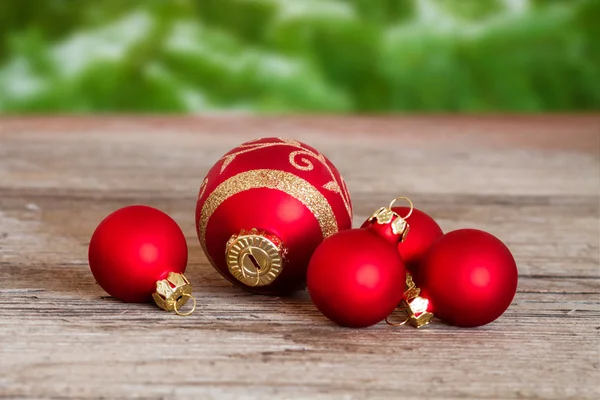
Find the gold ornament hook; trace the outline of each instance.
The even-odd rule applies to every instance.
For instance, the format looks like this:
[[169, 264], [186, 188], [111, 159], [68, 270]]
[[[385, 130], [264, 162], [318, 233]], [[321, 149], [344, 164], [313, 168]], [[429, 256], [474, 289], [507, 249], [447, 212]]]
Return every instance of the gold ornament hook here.
[[176, 301], [173, 305], [173, 309], [176, 314], [180, 316], [188, 316], [192, 314], [195, 310], [197, 304], [196, 299], [193, 295], [185, 293], [180, 297], [187, 297], [192, 300], [193, 304], [192, 308], [190, 311], [186, 312], [180, 312], [177, 306], [177, 302]]
[[399, 200], [406, 200], [409, 204], [410, 209], [407, 215], [403, 217], [400, 218], [405, 219], [407, 219], [412, 214], [414, 207], [412, 202], [409, 198], [402, 196], [401, 196], [394, 198], [390, 203], [390, 204], [388, 208], [391, 210], [395, 202], [396, 202]]

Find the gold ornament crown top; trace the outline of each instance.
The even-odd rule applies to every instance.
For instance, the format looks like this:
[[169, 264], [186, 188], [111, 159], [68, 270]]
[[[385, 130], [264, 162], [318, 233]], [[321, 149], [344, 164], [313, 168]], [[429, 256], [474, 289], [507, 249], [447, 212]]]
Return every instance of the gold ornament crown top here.
[[402, 321], [398, 323], [393, 323], [389, 321], [389, 317], [385, 319], [387, 324], [393, 326], [401, 326], [408, 322], [409, 323], [416, 328], [420, 328], [430, 323], [434, 317], [433, 313], [427, 311], [429, 304], [429, 300], [420, 296], [420, 289], [415, 284], [411, 276], [408, 272], [406, 275], [406, 289], [403, 296], [400, 309], [406, 314], [406, 318]]
[[248, 231], [243, 230], [238, 234], [232, 236], [229, 240], [226, 246], [226, 261], [230, 274], [244, 284], [252, 287], [269, 285], [279, 276], [283, 269], [283, 256], [284, 250], [283, 243], [276, 236], [267, 234], [263, 231], [259, 231], [255, 228]]
[[[160, 280], [156, 282], [156, 289], [152, 296], [156, 304], [161, 308], [167, 311], [174, 311], [177, 315], [186, 316], [192, 314], [196, 308], [196, 300], [192, 295], [192, 287], [190, 283], [184, 275], [179, 273], [170, 272], [166, 279]], [[186, 312], [181, 312], [180, 310], [190, 299], [194, 302], [191, 310]]]
[[420, 296], [420, 289], [415, 284], [411, 275], [407, 273], [406, 276], [406, 281], [407, 289], [404, 294], [402, 302], [410, 324], [417, 328], [422, 327], [430, 323], [434, 316], [432, 313], [427, 311], [429, 300]]
[[[375, 221], [379, 224], [390, 224], [391, 222], [392, 232], [396, 235], [401, 236], [400, 242], [404, 241], [409, 231], [409, 226], [406, 220], [413, 212], [413, 203], [409, 198], [401, 196], [393, 199], [388, 207], [382, 207], [374, 212], [369, 219], [370, 223]], [[395, 202], [402, 199], [405, 200], [409, 203], [410, 209], [406, 216], [402, 217], [392, 209]]]

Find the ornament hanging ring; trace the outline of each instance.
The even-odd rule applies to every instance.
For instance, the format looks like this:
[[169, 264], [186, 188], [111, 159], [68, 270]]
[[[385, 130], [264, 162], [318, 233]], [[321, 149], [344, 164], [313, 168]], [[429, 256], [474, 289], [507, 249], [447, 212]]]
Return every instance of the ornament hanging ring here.
[[[260, 275], [260, 268], [259, 268], [255, 266], [256, 278], [256, 283], [255, 281], [252, 285], [248, 285], [254, 287], [259, 285], [261, 276]], [[247, 281], [249, 280], [249, 276], [247, 275], [244, 267], [242, 267], [241, 270], [243, 278]]]
[[390, 204], [388, 208], [391, 210], [395, 202], [399, 200], [406, 200], [409, 204], [410, 209], [407, 215], [403, 217], [400, 218], [405, 219], [407, 219], [412, 213], [414, 209], [414, 207], [412, 202], [409, 198], [402, 196], [401, 196], [394, 198], [390, 203]]
[[385, 319], [386, 324], [390, 326], [396, 327], [401, 326], [407, 323], [410, 319], [406, 310], [405, 306], [402, 306], [398, 308], [399, 311], [404, 312], [407, 316], [403, 321], [395, 323], [394, 322], [390, 322], [389, 318], [391, 315], [391, 314], [387, 317]]
[[197, 303], [196, 302], [196, 298], [193, 296], [189, 294], [185, 293], [180, 297], [187, 297], [193, 301], [193, 306], [191, 310], [187, 312], [180, 312], [178, 308], [177, 307], [177, 302], [174, 302], [173, 307], [174, 307], [174, 311], [177, 315], [182, 316], [188, 316], [192, 314], [195, 311]]
[[411, 318], [407, 317], [402, 321], [397, 323], [395, 323], [389, 321], [389, 317], [386, 317], [385, 320], [386, 324], [393, 327], [398, 327], [406, 324], [409, 320]]

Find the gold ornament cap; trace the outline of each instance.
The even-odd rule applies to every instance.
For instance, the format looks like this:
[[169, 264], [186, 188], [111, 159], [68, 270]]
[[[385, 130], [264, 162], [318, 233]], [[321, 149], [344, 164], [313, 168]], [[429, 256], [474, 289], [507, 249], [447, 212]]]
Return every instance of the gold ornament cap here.
[[285, 250], [282, 242], [277, 236], [255, 229], [243, 230], [238, 234], [232, 236], [229, 240], [226, 246], [226, 261], [230, 274], [243, 284], [252, 287], [269, 285], [276, 280], [283, 270], [284, 256]]
[[[381, 225], [391, 225], [391, 228], [394, 235], [400, 236], [400, 242], [404, 241], [409, 231], [409, 226], [406, 220], [413, 212], [413, 203], [409, 198], [401, 196], [393, 199], [388, 207], [382, 207], [374, 212], [368, 220], [370, 222], [374, 222]], [[409, 204], [410, 210], [406, 216], [401, 217], [399, 214], [392, 210], [393, 204], [399, 200], [406, 200]]]
[[406, 319], [399, 323], [391, 323], [387, 317], [385, 321], [388, 325], [397, 326], [403, 325], [408, 322], [415, 328], [420, 328], [430, 323], [434, 317], [433, 313], [427, 311], [429, 303], [428, 299], [420, 296], [420, 289], [415, 284], [411, 276], [408, 272], [406, 275], [406, 286], [407, 288], [403, 295], [403, 298], [401, 302], [401, 309], [406, 313]]
[[[192, 295], [192, 287], [190, 283], [184, 275], [179, 273], [170, 272], [166, 279], [160, 280], [156, 282], [156, 289], [152, 296], [156, 304], [161, 308], [167, 311], [174, 311], [177, 315], [186, 316], [192, 314], [196, 308], [196, 300]], [[180, 310], [190, 299], [194, 302], [191, 310], [186, 312], [181, 312]]]
[[406, 281], [407, 289], [403, 296], [402, 304], [407, 315], [408, 321], [410, 324], [416, 328], [420, 328], [430, 323], [434, 316], [432, 313], [427, 311], [429, 304], [428, 299], [420, 296], [420, 288], [416, 287], [411, 275], [407, 272], [406, 277]]

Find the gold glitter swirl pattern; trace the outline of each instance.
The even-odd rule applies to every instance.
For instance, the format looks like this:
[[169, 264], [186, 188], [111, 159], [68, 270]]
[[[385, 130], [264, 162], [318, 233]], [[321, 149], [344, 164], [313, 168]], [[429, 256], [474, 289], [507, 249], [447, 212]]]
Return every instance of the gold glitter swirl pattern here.
[[301, 157], [300, 160], [303, 164], [296, 163], [295, 157], [299, 155], [314, 156], [314, 154], [307, 151], [302, 151], [301, 150], [290, 153], [289, 157], [289, 161], [292, 166], [299, 170], [306, 171], [311, 171], [314, 167], [312, 163], [306, 157]]
[[236, 151], [222, 157], [221, 159], [223, 162], [219, 173], [223, 173], [227, 167], [237, 156], [262, 149], [277, 146], [291, 146], [300, 150], [292, 152], [289, 156], [289, 161], [292, 166], [301, 171], [310, 171], [315, 168], [311, 161], [304, 157], [300, 158], [301, 165], [295, 161], [295, 157], [299, 155], [313, 157], [319, 161], [326, 169], [332, 180], [340, 189], [338, 190], [332, 190], [333, 186], [330, 185], [328, 190], [331, 190], [339, 194], [350, 219], [352, 221], [352, 207], [348, 190], [342, 176], [338, 176], [342, 184], [338, 183], [334, 173], [326, 161], [326, 159], [321, 153], [310, 150], [306, 148], [299, 142], [293, 139], [277, 138], [280, 142], [259, 143], [255, 143], [258, 139], [239, 145]]
[[206, 177], [203, 181], [200, 187], [199, 193], [198, 196], [198, 200], [200, 200], [203, 196], [207, 186], [208, 182], [208, 177]]
[[241, 173], [233, 176], [218, 185], [207, 198], [201, 210], [199, 222], [199, 234], [201, 244], [207, 255], [205, 235], [209, 220], [218, 207], [226, 200], [234, 195], [250, 189], [261, 188], [275, 189], [284, 192], [299, 201], [306, 206], [318, 221], [324, 239], [338, 232], [338, 224], [332, 208], [322, 193], [307, 181], [291, 173], [279, 170], [259, 169]]
[[[342, 183], [344, 194], [345, 196], [349, 198], [349, 192], [346, 182], [340, 173], [340, 179]], [[348, 201], [348, 205], [350, 210], [349, 216], [350, 214], [350, 219], [352, 219], [353, 208], [351, 203], [352, 202]]]

